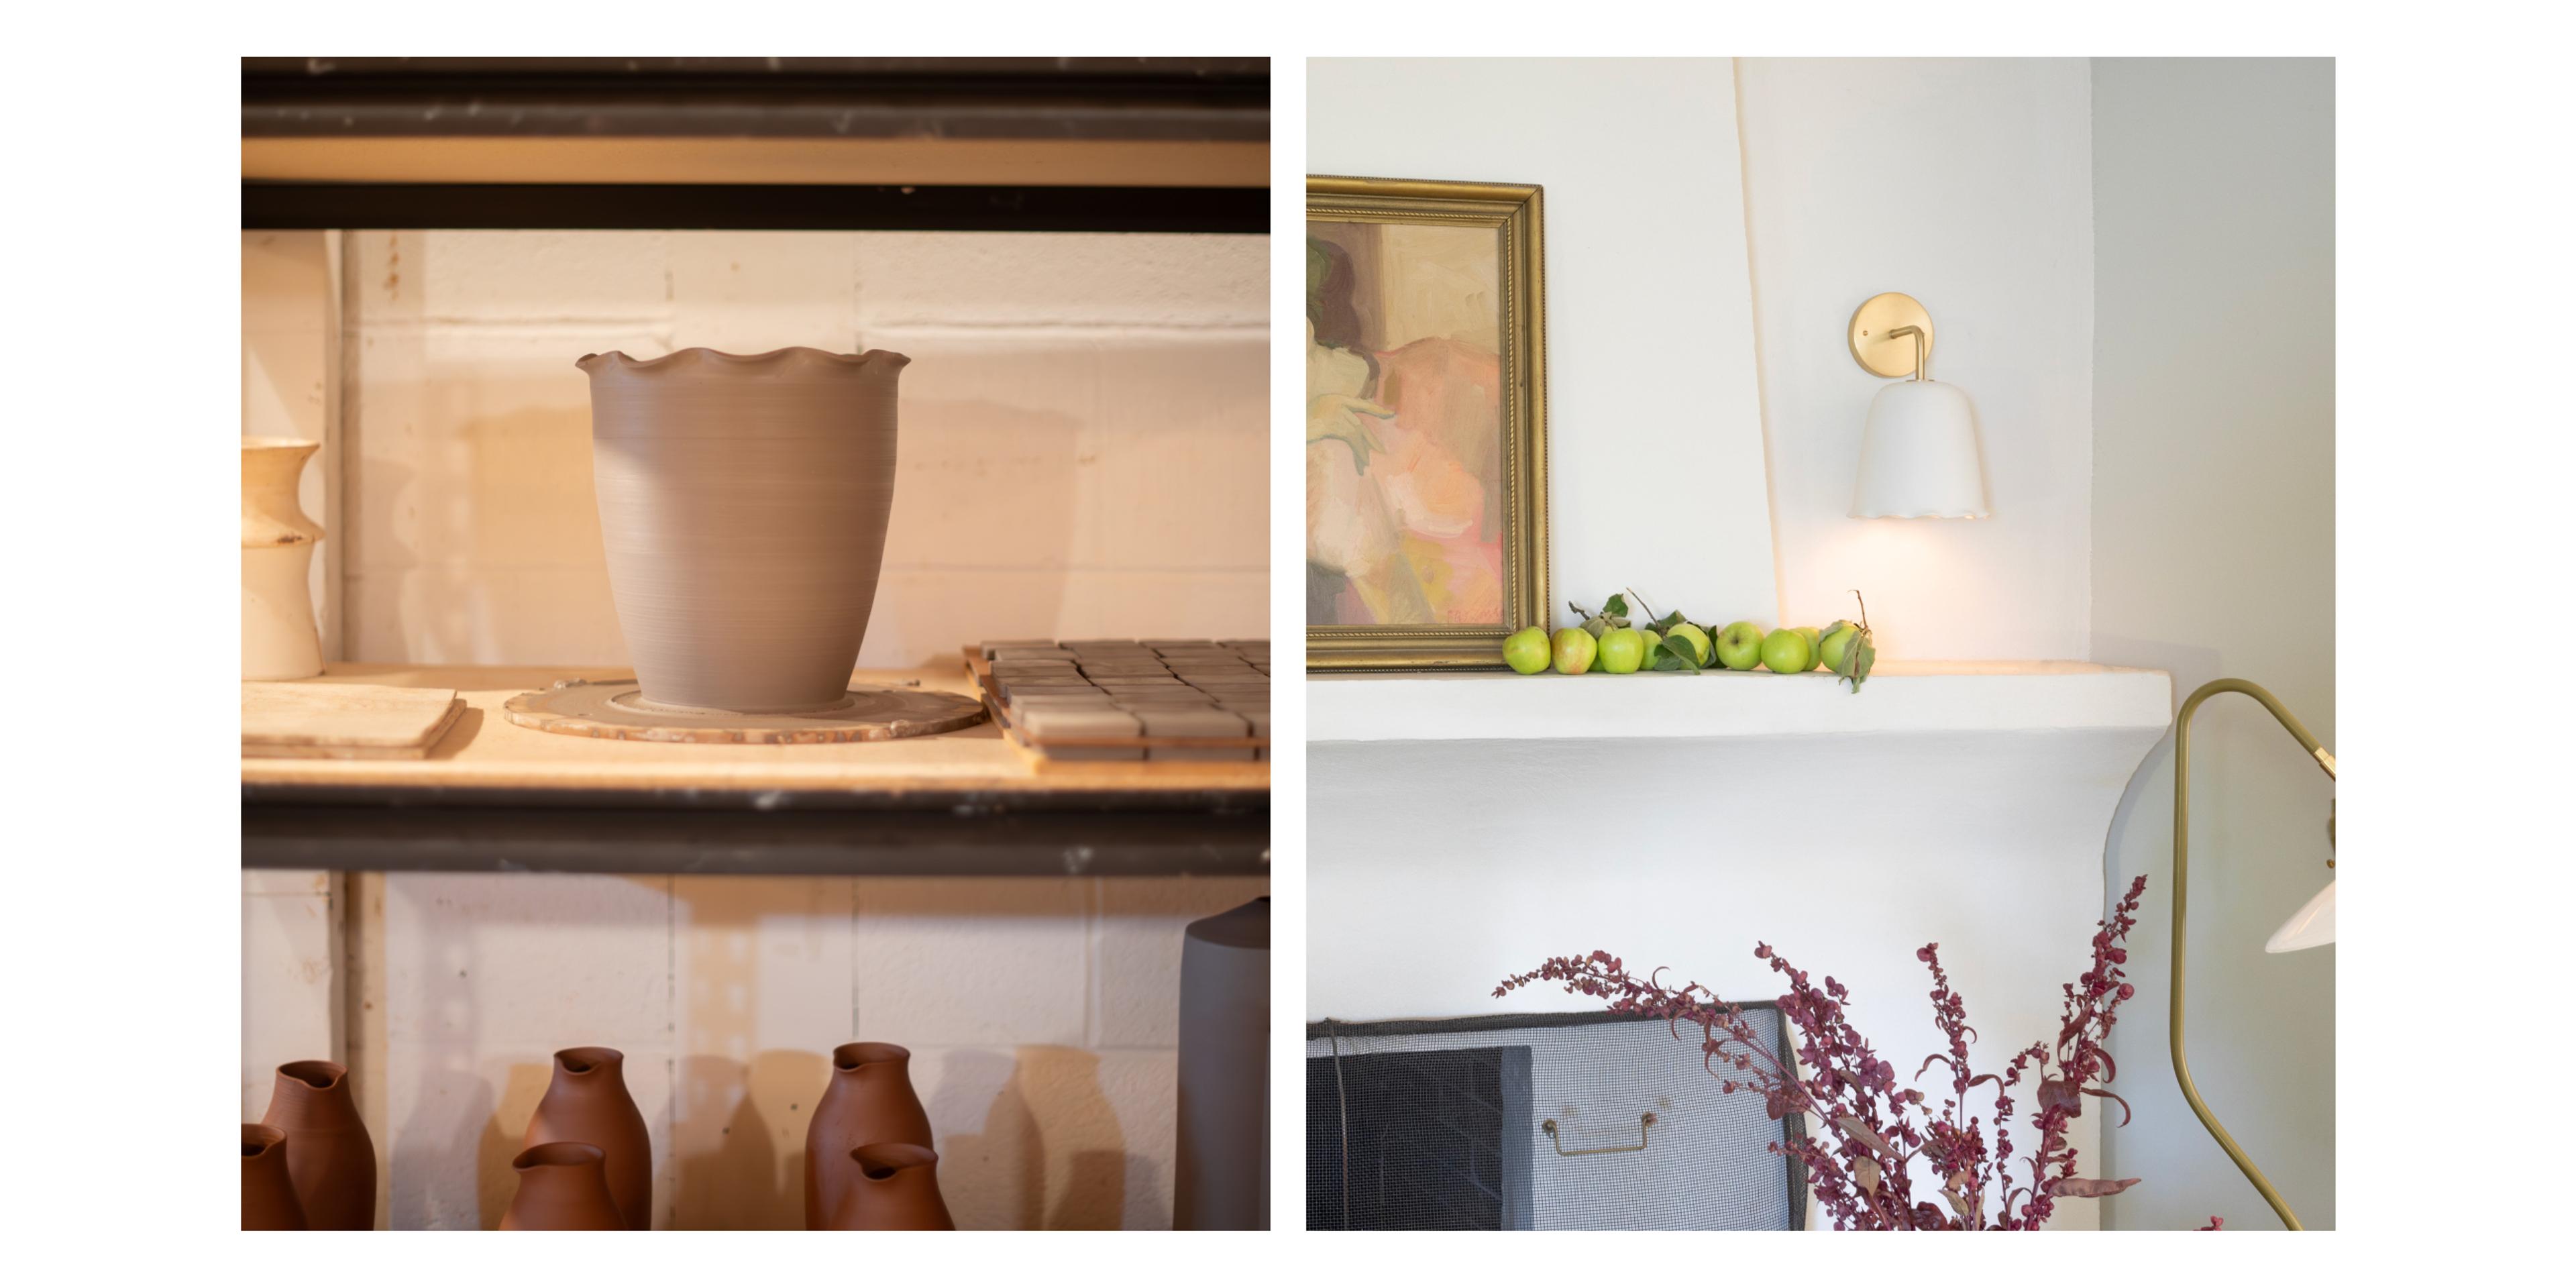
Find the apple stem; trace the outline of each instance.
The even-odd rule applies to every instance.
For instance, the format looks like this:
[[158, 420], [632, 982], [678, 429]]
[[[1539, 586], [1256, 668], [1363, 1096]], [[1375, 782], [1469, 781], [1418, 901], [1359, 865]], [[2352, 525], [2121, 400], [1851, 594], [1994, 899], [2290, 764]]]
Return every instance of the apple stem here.
[[1632, 588], [1628, 588], [1627, 593], [1635, 602], [1641, 614], [1650, 622], [1660, 620], [1660, 616], [1652, 613], [1650, 606], [1646, 605], [1641, 595]]
[[1851, 590], [1859, 604], [1861, 613], [1860, 630], [1867, 633], [1870, 629], [1866, 611], [1865, 600], [1856, 588]]

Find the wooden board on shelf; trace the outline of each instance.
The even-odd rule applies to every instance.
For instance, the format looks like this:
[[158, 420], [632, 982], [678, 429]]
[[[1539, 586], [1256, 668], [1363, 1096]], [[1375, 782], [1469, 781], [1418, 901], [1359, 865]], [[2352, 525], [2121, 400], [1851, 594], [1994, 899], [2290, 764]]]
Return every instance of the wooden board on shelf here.
[[453, 688], [299, 682], [244, 682], [241, 687], [241, 742], [244, 759], [299, 758], [411, 760], [423, 759], [461, 715], [466, 705]]

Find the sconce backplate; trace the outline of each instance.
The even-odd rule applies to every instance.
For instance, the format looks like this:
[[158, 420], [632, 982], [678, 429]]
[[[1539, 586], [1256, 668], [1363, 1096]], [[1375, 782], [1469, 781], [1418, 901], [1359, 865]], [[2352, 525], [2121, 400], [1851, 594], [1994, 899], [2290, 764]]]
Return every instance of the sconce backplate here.
[[1928, 312], [1916, 299], [1899, 292], [1886, 292], [1867, 299], [1856, 310], [1849, 323], [1848, 339], [1852, 356], [1867, 372], [1882, 377], [1902, 377], [1914, 374], [1916, 359], [1915, 339], [1910, 335], [1889, 339], [1889, 332], [1910, 325], [1923, 329], [1923, 350], [1927, 362], [1936, 335]]

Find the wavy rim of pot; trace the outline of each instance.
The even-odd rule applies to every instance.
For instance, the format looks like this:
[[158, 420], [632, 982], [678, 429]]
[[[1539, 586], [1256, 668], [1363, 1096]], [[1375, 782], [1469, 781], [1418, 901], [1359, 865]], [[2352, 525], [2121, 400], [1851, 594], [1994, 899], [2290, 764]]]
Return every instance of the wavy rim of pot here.
[[617, 371], [636, 374], [656, 374], [709, 365], [745, 369], [794, 363], [819, 363], [851, 373], [861, 372], [872, 366], [902, 367], [910, 362], [908, 356], [888, 350], [870, 349], [857, 354], [841, 354], [805, 346], [788, 346], [756, 354], [738, 354], [702, 347], [684, 348], [652, 359], [638, 359], [617, 350], [586, 354], [574, 364], [585, 372]]

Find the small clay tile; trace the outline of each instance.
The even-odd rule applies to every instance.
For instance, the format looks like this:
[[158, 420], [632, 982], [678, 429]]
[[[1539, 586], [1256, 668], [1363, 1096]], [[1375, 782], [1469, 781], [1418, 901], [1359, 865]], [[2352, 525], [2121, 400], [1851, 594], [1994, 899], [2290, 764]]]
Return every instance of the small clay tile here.
[[1169, 676], [1148, 677], [1144, 676], [1100, 676], [1091, 678], [1095, 686], [1114, 691], [1125, 689], [1165, 689], [1186, 687], [1180, 679]]
[[1052, 738], [1131, 738], [1137, 736], [1143, 727], [1141, 718], [1111, 707], [1089, 708], [1043, 707], [1031, 709], [1019, 721], [1031, 738], [1043, 741]]
[[1068, 650], [1057, 648], [999, 648], [993, 655], [994, 662], [1052, 660], [1072, 663], [1076, 655]]
[[1015, 702], [1026, 696], [1055, 695], [1088, 695], [1100, 693], [1095, 687], [1083, 684], [1036, 683], [1005, 683], [998, 686], [998, 691], [1006, 703]]
[[1159, 664], [1103, 663], [1085, 662], [1080, 669], [1084, 674], [1097, 677], [1124, 676], [1155, 678], [1169, 677], [1172, 673]]
[[1015, 710], [1024, 707], [1083, 707], [1096, 708], [1110, 705], [1114, 696], [1094, 689], [1081, 692], [1018, 692], [1006, 699], [1007, 704]]
[[1141, 650], [1145, 646], [1133, 639], [1086, 639], [1063, 641], [1059, 646], [1079, 652], [1090, 650]]
[[1249, 726], [1243, 718], [1208, 707], [1150, 709], [1136, 713], [1147, 737], [1244, 737]]
[[1185, 697], [1171, 697], [1155, 695], [1113, 695], [1113, 703], [1121, 709], [1138, 712], [1173, 710], [1215, 709], [1214, 704], [1205, 695], [1192, 692]]
[[1052, 640], [1002, 640], [1000, 641], [985, 641], [980, 646], [981, 655], [988, 660], [995, 657], [997, 650], [1006, 649], [1049, 648], [1055, 646]]

